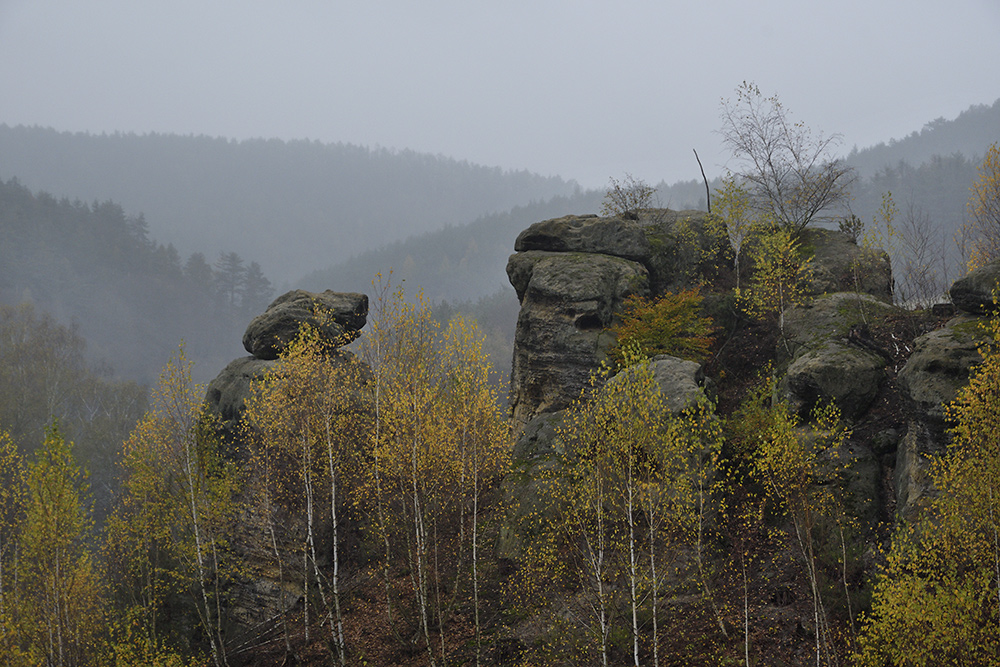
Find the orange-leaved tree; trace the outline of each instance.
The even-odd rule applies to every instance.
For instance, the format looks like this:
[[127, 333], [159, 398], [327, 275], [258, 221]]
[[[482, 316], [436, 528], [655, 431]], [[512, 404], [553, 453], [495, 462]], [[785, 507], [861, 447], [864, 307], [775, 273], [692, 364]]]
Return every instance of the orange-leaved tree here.
[[712, 319], [701, 314], [701, 297], [695, 287], [675, 293], [668, 292], [653, 300], [633, 295], [625, 301], [621, 322], [612, 325], [611, 330], [617, 337], [617, 343], [610, 353], [620, 364], [626, 360], [625, 350], [630, 346], [636, 346], [641, 357], [648, 358], [661, 354], [669, 355], [691, 360], [702, 360], [708, 356], [713, 340], [712, 336], [714, 329]]

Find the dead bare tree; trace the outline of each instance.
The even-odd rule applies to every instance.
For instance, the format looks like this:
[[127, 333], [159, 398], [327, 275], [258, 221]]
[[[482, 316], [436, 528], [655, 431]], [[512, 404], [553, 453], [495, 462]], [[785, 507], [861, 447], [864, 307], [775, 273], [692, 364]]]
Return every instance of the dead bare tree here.
[[832, 156], [832, 151], [840, 142], [840, 135], [814, 135], [802, 122], [793, 122], [777, 96], [765, 97], [754, 83], [743, 82], [737, 89], [737, 100], [723, 100], [721, 106], [722, 128], [720, 132], [724, 142], [732, 151], [735, 159], [744, 166], [739, 174], [747, 185], [755, 208], [795, 235], [827, 211], [847, 202], [850, 188], [855, 178], [853, 169]]

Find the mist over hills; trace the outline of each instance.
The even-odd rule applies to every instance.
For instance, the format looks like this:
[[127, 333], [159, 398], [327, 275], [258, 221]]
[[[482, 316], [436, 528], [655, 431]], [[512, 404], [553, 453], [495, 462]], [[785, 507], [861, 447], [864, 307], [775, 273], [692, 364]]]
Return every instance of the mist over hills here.
[[[891, 192], [903, 219], [898, 224], [925, 220], [940, 259], [937, 271], [943, 283], [958, 277], [961, 271], [952, 239], [964, 220], [969, 187], [975, 177], [977, 163], [992, 142], [1000, 139], [1000, 99], [992, 105], [976, 105], [949, 121], [940, 118], [925, 125], [921, 131], [862, 150], [854, 149], [845, 160], [858, 171], [859, 178], [854, 188], [851, 211], [867, 222], [874, 217], [885, 193]], [[467, 225], [421, 234], [371, 249], [329, 267], [308, 273], [299, 283], [309, 289], [344, 286], [353, 290], [367, 290], [375, 271], [393, 269], [395, 278], [422, 288], [431, 300], [469, 301], [509, 287], [504, 269], [518, 232], [534, 222], [563, 215], [598, 213], [604, 192], [591, 190], [515, 208], [503, 213], [484, 216]], [[669, 184], [662, 182], [656, 186], [655, 205], [677, 210], [706, 208], [705, 184], [700, 178]], [[721, 182], [716, 178], [709, 185], [714, 190]]]
[[543, 177], [524, 171], [506, 171], [441, 156], [345, 144], [257, 139], [240, 141], [201, 136], [69, 133], [38, 127], [0, 125], [0, 180], [16, 177], [23, 186], [86, 202], [114, 200], [129, 214], [144, 213], [153, 236], [163, 243], [171, 243], [183, 254], [201, 252], [211, 259], [226, 250], [257, 260], [277, 284], [299, 277], [307, 270], [324, 268], [368, 249], [417, 234], [466, 223], [482, 215], [574, 193], [578, 185], [558, 177]]
[[[506, 309], [513, 297], [504, 269], [517, 233], [536, 221], [565, 215], [598, 213], [604, 192], [581, 189], [572, 181], [475, 165], [439, 156], [305, 141], [237, 140], [168, 135], [93, 135], [0, 125], [0, 225], [4, 238], [0, 266], [0, 302], [13, 304], [27, 298], [65, 323], [78, 322], [94, 358], [108, 361], [126, 377], [149, 382], [183, 337], [199, 372], [209, 376], [240, 350], [239, 337], [260, 299], [223, 299], [225, 257], [257, 265], [258, 277], [277, 287], [369, 291], [374, 274], [394, 270], [393, 282], [404, 281], [410, 295], [420, 287], [431, 302], [474, 302], [491, 295]], [[861, 219], [871, 220], [885, 192], [891, 192], [903, 216], [926, 221], [940, 250], [942, 282], [960, 274], [951, 239], [964, 219], [968, 189], [976, 175], [977, 160], [1000, 135], [1000, 99], [992, 105], [975, 105], [950, 122], [939, 119], [901, 139], [851, 152], [847, 159], [860, 173], [851, 208]], [[657, 186], [657, 205], [677, 209], [705, 209], [704, 182], [695, 179]]]
[[893, 139], [859, 150], [856, 145], [845, 159], [856, 169], [861, 177], [868, 178], [887, 168], [895, 168], [901, 161], [917, 167], [937, 156], [947, 157], [957, 153], [974, 162], [980, 161], [991, 143], [1000, 140], [1000, 98], [991, 104], [980, 104], [971, 106], [954, 119], [948, 120], [940, 117], [925, 124], [921, 130], [915, 131], [900, 139]]

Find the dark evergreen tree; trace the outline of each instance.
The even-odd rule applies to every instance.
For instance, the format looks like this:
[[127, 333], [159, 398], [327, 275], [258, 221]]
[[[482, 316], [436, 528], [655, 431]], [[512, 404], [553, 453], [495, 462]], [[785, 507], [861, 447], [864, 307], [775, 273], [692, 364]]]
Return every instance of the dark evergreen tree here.
[[221, 252], [215, 266], [216, 291], [222, 302], [230, 308], [235, 309], [238, 304], [238, 299], [246, 277], [247, 269], [244, 265], [244, 261], [237, 252]]
[[269, 279], [265, 276], [263, 270], [256, 261], [252, 261], [246, 269], [242, 286], [240, 291], [241, 303], [241, 308], [245, 316], [252, 317], [264, 310], [273, 296], [274, 290]]

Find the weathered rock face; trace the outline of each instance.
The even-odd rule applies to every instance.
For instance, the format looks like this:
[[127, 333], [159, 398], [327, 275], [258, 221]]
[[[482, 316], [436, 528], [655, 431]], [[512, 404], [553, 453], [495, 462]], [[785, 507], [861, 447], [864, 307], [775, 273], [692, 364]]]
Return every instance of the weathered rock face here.
[[328, 290], [322, 293], [293, 290], [275, 299], [262, 314], [251, 321], [243, 337], [244, 348], [254, 356], [237, 359], [230, 363], [209, 385], [206, 392], [206, 402], [210, 411], [219, 419], [219, 433], [225, 442], [238, 449], [239, 436], [237, 428], [252, 383], [277, 367], [278, 357], [295, 337], [303, 323], [312, 326], [330, 347], [332, 359], [348, 362], [350, 354], [333, 351], [356, 338], [366, 322], [368, 303], [367, 295], [355, 293], [339, 293]]
[[855, 420], [865, 413], [874, 399], [885, 376], [885, 359], [872, 352], [829, 339], [821, 345], [803, 350], [790, 364], [786, 373], [787, 396], [790, 408], [807, 418], [818, 402], [832, 400], [847, 420]]
[[564, 409], [588, 383], [592, 372], [598, 368], [613, 340], [604, 330], [611, 325], [627, 297], [634, 295], [646, 296], [688, 283], [708, 264], [724, 255], [723, 238], [712, 234], [704, 212], [651, 209], [641, 211], [635, 220], [613, 217], [571, 216], [535, 223], [519, 235], [506, 270], [521, 303], [515, 342], [512, 379], [512, 399], [515, 432], [538, 414]]
[[778, 346], [778, 358], [788, 360], [783, 388], [790, 406], [806, 419], [817, 402], [833, 400], [848, 420], [858, 419], [866, 412], [874, 399], [885, 376], [886, 359], [873, 349], [864, 347], [866, 340], [862, 334], [867, 322], [879, 320], [899, 311], [894, 307], [867, 294], [838, 292], [817, 297], [808, 304], [785, 310], [785, 336]]
[[967, 313], [980, 314], [995, 310], [992, 293], [1000, 287], [1000, 262], [993, 262], [977, 269], [955, 282], [950, 289], [950, 295], [956, 307]]
[[870, 295], [851, 292], [835, 292], [816, 297], [807, 304], [786, 309], [784, 316], [784, 341], [779, 343], [778, 352], [779, 359], [793, 357], [802, 350], [821, 345], [830, 340], [846, 339], [853, 329], [869, 322], [879, 321], [890, 315], [902, 312], [897, 308]]
[[943, 327], [916, 339], [913, 352], [898, 376], [899, 385], [912, 404], [912, 418], [908, 424], [907, 431], [897, 450], [894, 477], [897, 505], [897, 514], [902, 520], [911, 521], [918, 515], [921, 505], [935, 493], [929, 474], [930, 461], [944, 452], [947, 444], [945, 406], [956, 398], [958, 391], [967, 383], [972, 368], [982, 360], [977, 347], [987, 334], [979, 318], [963, 315], [952, 319]]
[[629, 295], [648, 295], [648, 275], [643, 265], [622, 258], [599, 254], [530, 251], [513, 255], [508, 264], [508, 273], [522, 303], [516, 331], [512, 378], [513, 391], [512, 404], [515, 425], [523, 425], [538, 413], [555, 411], [565, 408], [587, 384], [591, 374], [605, 358], [612, 339], [605, 331]]
[[[365, 294], [327, 292], [317, 294], [296, 290], [280, 297], [270, 304], [265, 312], [250, 323], [243, 338], [244, 347], [254, 355], [233, 360], [208, 386], [205, 399], [209, 413], [216, 417], [217, 434], [226, 448], [225, 455], [232, 460], [244, 460], [246, 454], [239, 425], [253, 384], [269, 373], [280, 372], [282, 362], [277, 358], [294, 339], [303, 323], [312, 326], [329, 346], [329, 359], [335, 363], [349, 364], [354, 356], [337, 348], [356, 338], [366, 321], [368, 302]], [[262, 518], [253, 514], [256, 510], [251, 503], [251, 510], [241, 517], [241, 528], [232, 546], [256, 574], [234, 586], [230, 593], [230, 613], [244, 629], [256, 627], [295, 605], [302, 595], [302, 589], [287, 571], [280, 577], [273, 559], [272, 545], [264, 538]], [[277, 525], [281, 545], [301, 544], [305, 528], [301, 521], [280, 515], [272, 520]], [[328, 544], [331, 538], [330, 519], [320, 519], [313, 528], [318, 544]], [[320, 548], [321, 560], [328, 551]]]
[[251, 321], [243, 337], [244, 348], [257, 359], [275, 360], [295, 338], [303, 324], [308, 324], [318, 331], [323, 338], [335, 346], [345, 345], [355, 339], [366, 322], [368, 307], [367, 295], [356, 293], [339, 293], [328, 290], [322, 293], [313, 293], [302, 290], [293, 290], [275, 299], [264, 312]]
[[892, 274], [888, 255], [880, 251], [863, 251], [847, 233], [819, 228], [808, 228], [802, 232], [800, 240], [804, 249], [814, 255], [811, 264], [812, 273], [809, 292], [815, 294], [850, 291], [870, 295], [883, 301], [892, 302]]
[[235, 443], [238, 439], [238, 425], [243, 413], [245, 401], [249, 397], [251, 384], [261, 379], [281, 363], [277, 360], [265, 360], [250, 356], [236, 359], [226, 366], [208, 385], [205, 399], [210, 411], [218, 418], [221, 434], [226, 443]]
[[914, 405], [917, 413], [938, 430], [945, 424], [944, 406], [955, 398], [959, 389], [967, 383], [971, 368], [982, 360], [977, 347], [984, 339], [985, 332], [980, 326], [980, 318], [961, 316], [951, 320], [942, 328], [924, 335], [914, 341], [914, 350], [898, 377], [900, 385]]

